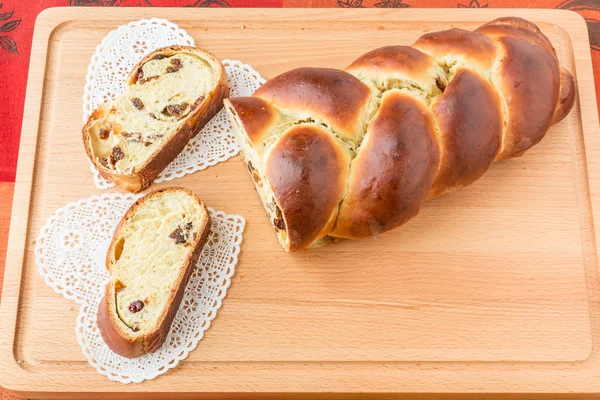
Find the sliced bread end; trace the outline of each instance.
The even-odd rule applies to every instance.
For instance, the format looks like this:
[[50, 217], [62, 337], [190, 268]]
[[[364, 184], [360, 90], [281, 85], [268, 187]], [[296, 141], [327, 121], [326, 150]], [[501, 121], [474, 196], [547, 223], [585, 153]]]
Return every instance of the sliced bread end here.
[[180, 304], [186, 287], [210, 231], [211, 219], [206, 207], [193, 192], [182, 188], [163, 188], [150, 193], [133, 204], [123, 217], [115, 232], [106, 256], [106, 267], [112, 276], [106, 287], [106, 295], [101, 301], [98, 309], [97, 322], [103, 338], [108, 346], [117, 354], [131, 358], [155, 351], [164, 343]]

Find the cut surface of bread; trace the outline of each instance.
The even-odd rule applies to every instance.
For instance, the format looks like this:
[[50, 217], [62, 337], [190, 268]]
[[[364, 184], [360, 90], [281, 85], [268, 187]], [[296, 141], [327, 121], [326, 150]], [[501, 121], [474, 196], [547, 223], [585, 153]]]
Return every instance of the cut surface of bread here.
[[126, 83], [125, 93], [114, 100], [98, 107], [92, 114], [83, 129], [83, 138], [88, 156], [104, 176], [131, 191], [138, 191], [148, 186], [160, 171], [166, 167], [185, 145], [222, 107], [223, 98], [227, 96], [229, 91], [224, 69], [218, 59], [203, 50], [193, 47], [174, 46], [156, 50], [147, 56], [134, 67]]
[[134, 203], [124, 216], [114, 235], [106, 256], [106, 268], [111, 274], [111, 279], [106, 288], [106, 297], [102, 299], [98, 314], [98, 325], [107, 345], [117, 353], [127, 357], [135, 357], [158, 349], [166, 337], [188, 281], [210, 229], [210, 217], [206, 206], [190, 191], [180, 188], [167, 188], [152, 192]]
[[[146, 159], [160, 146], [164, 144], [170, 131], [197, 106], [204, 96], [217, 83], [218, 73], [201, 58], [185, 54], [177, 54], [166, 58], [153, 59], [142, 65], [137, 82], [127, 88], [126, 92], [111, 104], [107, 104], [107, 113], [97, 113], [99, 118], [90, 125], [89, 130], [93, 152], [103, 165], [120, 173], [127, 173], [134, 168], [139, 168]], [[120, 157], [113, 153], [118, 146], [124, 155]]]

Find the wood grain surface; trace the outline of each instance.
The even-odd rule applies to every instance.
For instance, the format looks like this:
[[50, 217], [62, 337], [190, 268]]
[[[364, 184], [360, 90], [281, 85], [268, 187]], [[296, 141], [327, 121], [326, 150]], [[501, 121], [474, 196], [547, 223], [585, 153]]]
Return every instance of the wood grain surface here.
[[[600, 133], [585, 20], [573, 12], [554, 10], [429, 10], [151, 9], [104, 9], [64, 8], [44, 11], [38, 18], [35, 31], [0, 314], [0, 385], [24, 395], [40, 397], [120, 397], [146, 391], [159, 394], [274, 393], [489, 393], [522, 395], [530, 393], [600, 393], [600, 296], [596, 239], [600, 206]], [[76, 340], [75, 329], [78, 306], [52, 291], [38, 274], [32, 247], [40, 228], [59, 206], [97, 193], [80, 139], [83, 88], [88, 64], [97, 44], [109, 31], [132, 20], [157, 16], [172, 20], [194, 37], [196, 44], [221, 57], [248, 62], [266, 78], [298, 66], [344, 67], [364, 52], [383, 45], [412, 44], [422, 33], [453, 27], [472, 29], [499, 16], [521, 16], [537, 23], [556, 47], [561, 63], [577, 77], [579, 96], [571, 115], [551, 129], [544, 140], [521, 158], [494, 164], [483, 178], [461, 191], [427, 202], [420, 215], [398, 230], [362, 241], [342, 241], [329, 247], [287, 255], [278, 244], [240, 157], [166, 184], [190, 187], [212, 208], [242, 215], [248, 220], [238, 266], [223, 307], [195, 351], [175, 369], [157, 379], [133, 386], [108, 381], [87, 363]]]

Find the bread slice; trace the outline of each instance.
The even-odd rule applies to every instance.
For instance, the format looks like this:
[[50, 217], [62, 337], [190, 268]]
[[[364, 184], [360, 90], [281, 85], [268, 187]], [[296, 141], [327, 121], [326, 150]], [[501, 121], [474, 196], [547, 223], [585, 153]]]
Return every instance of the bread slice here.
[[225, 69], [218, 59], [211, 54], [199, 48], [186, 46], [171, 46], [156, 50], [145, 57], [133, 68], [125, 83], [126, 89], [123, 95], [110, 102], [100, 105], [91, 115], [83, 128], [83, 141], [87, 155], [103, 177], [132, 192], [138, 192], [148, 187], [156, 177], [184, 148], [188, 141], [200, 131], [223, 106], [223, 99], [230, 95]]
[[191, 191], [183, 188], [165, 188], [151, 192], [134, 203], [123, 217], [115, 232], [106, 256], [106, 268], [112, 275], [98, 309], [97, 322], [104, 341], [115, 352], [125, 357], [132, 358], [157, 350], [164, 342], [177, 312], [186, 286], [210, 231], [211, 219], [205, 204]]

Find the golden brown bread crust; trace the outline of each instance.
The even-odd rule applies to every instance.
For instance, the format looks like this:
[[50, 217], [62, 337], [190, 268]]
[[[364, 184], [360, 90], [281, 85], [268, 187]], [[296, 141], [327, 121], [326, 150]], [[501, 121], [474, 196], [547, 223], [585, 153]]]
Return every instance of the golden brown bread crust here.
[[556, 52], [548, 38], [545, 36], [537, 26], [531, 22], [521, 18], [515, 17], [503, 17], [486, 24], [477, 29], [478, 32], [482, 32], [491, 37], [502, 36], [511, 36], [518, 39], [525, 39], [536, 42], [538, 45], [542, 45], [552, 56], [556, 58]]
[[293, 127], [282, 135], [274, 145], [266, 161], [266, 173], [275, 194], [275, 200], [284, 217], [285, 227], [289, 240], [289, 251], [306, 247], [330, 231], [333, 225], [338, 205], [345, 193], [350, 160], [349, 154], [342, 149], [331, 134], [314, 124], [304, 124]]
[[152, 197], [171, 191], [183, 191], [195, 198], [207, 214], [207, 220], [196, 239], [191, 245], [193, 249], [188, 258], [180, 280], [175, 290], [172, 290], [167, 306], [159, 318], [157, 326], [154, 330], [143, 335], [134, 335], [119, 328], [121, 324], [115, 319], [116, 311], [111, 313], [111, 309], [116, 309], [114, 281], [110, 280], [106, 287], [106, 295], [100, 300], [97, 316], [97, 321], [100, 332], [106, 344], [116, 353], [124, 357], [131, 358], [138, 357], [144, 354], [153, 352], [162, 346], [168, 334], [181, 302], [186, 287], [210, 232], [211, 220], [206, 207], [193, 192], [187, 189], [178, 187], [168, 187], [152, 191], [135, 202], [123, 216], [117, 227], [106, 256], [106, 267], [110, 273], [111, 261], [110, 254], [113, 253], [119, 231], [127, 219], [131, 217], [142, 204]]
[[341, 204], [336, 224], [330, 236], [350, 238], [372, 236], [399, 226], [416, 215], [433, 181], [439, 158], [435, 128], [431, 117], [422, 101], [399, 91], [394, 90], [385, 93], [379, 111], [370, 124], [361, 150], [352, 163], [347, 194]]
[[500, 92], [504, 94], [509, 117], [503, 141], [503, 148], [498, 157], [504, 159], [521, 155], [527, 150], [541, 140], [550, 126], [558, 102], [560, 90], [560, 78], [558, 65], [554, 57], [544, 47], [537, 45], [532, 41], [506, 36], [496, 38], [502, 49], [502, 56], [504, 60], [496, 72], [492, 72], [492, 79]]
[[[519, 18], [503, 18], [487, 24], [473, 32], [457, 29], [426, 34], [417, 40], [414, 46], [438, 59], [448, 55], [460, 56], [476, 63], [479, 68], [490, 70], [492, 82], [506, 101], [509, 115], [503, 148], [497, 158], [504, 159], [519, 155], [540, 141], [549, 127], [552, 120], [549, 116], [554, 112], [557, 103], [558, 91], [560, 87], [557, 62], [555, 52], [548, 40], [533, 23]], [[493, 64], [496, 60], [499, 65], [498, 71], [494, 71]], [[567, 95], [574, 92], [565, 90]]]
[[[572, 75], [560, 66], [551, 43], [533, 23], [519, 18], [501, 18], [472, 31], [453, 29], [425, 34], [411, 46], [387, 46], [364, 54], [348, 66], [345, 71], [359, 79], [358, 84], [340, 71], [302, 68], [285, 73], [269, 82], [251, 98], [261, 98], [261, 106], [244, 113], [230, 113], [240, 128], [236, 135], [247, 143], [244, 152], [258, 170], [277, 152], [278, 168], [271, 166], [262, 187], [276, 185], [286, 190], [276, 192], [273, 201], [281, 204], [281, 196], [293, 194], [295, 200], [281, 210], [284, 221], [306, 221], [318, 214], [318, 223], [309, 228], [296, 230], [293, 246], [289, 237], [277, 235], [287, 251], [320, 245], [328, 237], [360, 238], [386, 231], [402, 224], [416, 214], [423, 200], [441, 195], [471, 183], [483, 175], [493, 161], [519, 156], [541, 140], [551, 125], [565, 117], [572, 108], [575, 97], [575, 87]], [[348, 150], [351, 158], [346, 191], [337, 209], [328, 202], [337, 196], [339, 186], [323, 188], [324, 181], [340, 183], [323, 168], [326, 179], [300, 179], [285, 169], [292, 165], [305, 172], [313, 149], [282, 141], [273, 116], [280, 112], [287, 117], [286, 123], [295, 125], [311, 120], [325, 123], [321, 128], [337, 140], [319, 162], [321, 166], [338, 166], [340, 158], [334, 149]], [[232, 104], [252, 104], [252, 99], [231, 99]], [[317, 185], [324, 198], [315, 200]], [[277, 147], [268, 147], [277, 140]]]
[[556, 107], [552, 122], [553, 125], [561, 121], [570, 111], [574, 103], [575, 97], [575, 84], [574, 79], [570, 72], [565, 69], [561, 67], [560, 70], [560, 88], [559, 101]]
[[376, 49], [364, 54], [352, 63], [345, 71], [355, 74], [363, 73], [368, 74], [396, 75], [401, 74], [405, 76], [409, 76], [413, 79], [421, 82], [434, 79], [437, 77], [430, 74], [431, 68], [436, 65], [435, 60], [428, 55], [410, 46], [387, 46]]
[[344, 138], [354, 139], [356, 132], [361, 124], [362, 109], [370, 99], [371, 92], [362, 82], [352, 75], [342, 70], [318, 68], [298, 68], [281, 74], [270, 80], [257, 90], [253, 96], [275, 105], [280, 108], [299, 110], [331, 125], [334, 131]]
[[[270, 128], [274, 126], [278, 120], [278, 112], [266, 101], [256, 97], [240, 97], [238, 98], [230, 98], [227, 103], [230, 108], [230, 112], [239, 115], [241, 120], [246, 121], [245, 128], [247, 135], [247, 139], [253, 146], [257, 146], [261, 144], [267, 136]], [[233, 119], [232, 123], [237, 123], [237, 119]]]
[[436, 59], [441, 59], [448, 57], [468, 59], [469, 62], [481, 68], [490, 68], [495, 60], [497, 50], [496, 46], [490, 38], [479, 32], [465, 30], [457, 28], [453, 28], [448, 30], [428, 33], [420, 37], [413, 45], [414, 48], [418, 49]]
[[432, 106], [440, 136], [440, 163], [435, 180], [430, 190], [428, 197], [432, 198], [472, 183], [485, 173], [497, 155], [501, 145], [502, 129], [502, 107], [500, 99], [496, 94], [492, 85], [478, 74], [467, 69], [459, 69], [439, 100]]
[[175, 129], [166, 143], [153, 154], [138, 170], [128, 174], [122, 174], [107, 168], [98, 161], [91, 148], [88, 130], [95, 119], [96, 110], [91, 114], [82, 130], [82, 134], [85, 150], [88, 157], [104, 178], [129, 191], [136, 193], [148, 188], [161, 171], [165, 169], [184, 148], [191, 138], [195, 136], [223, 107], [223, 100], [229, 96], [229, 87], [224, 67], [216, 57], [206, 51], [196, 47], [188, 46], [169, 46], [154, 51], [147, 55], [134, 66], [126, 80], [127, 85], [136, 84], [138, 77], [138, 70], [148, 61], [160, 56], [169, 57], [176, 54], [188, 53], [200, 55], [206, 59], [211, 60], [212, 65], [220, 69], [218, 81], [214, 88], [196, 104], [194, 109], [190, 113]]

